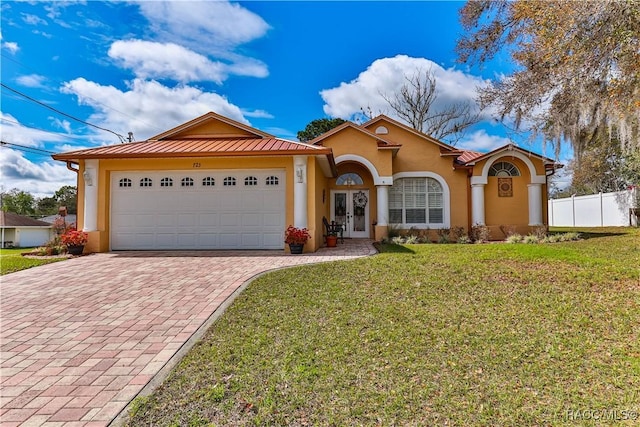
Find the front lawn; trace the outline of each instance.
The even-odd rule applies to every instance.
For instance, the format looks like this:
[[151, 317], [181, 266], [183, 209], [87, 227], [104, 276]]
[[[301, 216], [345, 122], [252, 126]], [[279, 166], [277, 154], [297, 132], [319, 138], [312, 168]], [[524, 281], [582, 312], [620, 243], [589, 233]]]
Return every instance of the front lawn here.
[[67, 258], [48, 258], [44, 257], [32, 258], [25, 258], [20, 254], [31, 250], [28, 248], [19, 248], [15, 249], [0, 249], [0, 275], [3, 275], [25, 269], [62, 260]]
[[594, 416], [603, 424], [637, 425], [640, 421], [640, 230], [624, 230], [620, 233], [591, 234], [587, 240], [557, 244], [408, 245], [365, 259], [292, 268], [264, 275], [250, 285], [153, 395], [133, 401], [131, 425], [296, 425], [501, 426], [594, 425]]

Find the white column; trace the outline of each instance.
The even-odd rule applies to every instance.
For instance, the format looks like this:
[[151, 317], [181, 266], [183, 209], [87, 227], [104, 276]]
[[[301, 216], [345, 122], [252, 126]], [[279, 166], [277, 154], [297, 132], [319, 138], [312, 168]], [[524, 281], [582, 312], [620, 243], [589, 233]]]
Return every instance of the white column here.
[[377, 226], [387, 226], [388, 224], [389, 213], [388, 192], [389, 186], [385, 185], [376, 185], [377, 193]]
[[533, 183], [528, 185], [528, 196], [529, 218], [529, 226], [537, 226], [542, 225], [542, 190], [541, 192], [542, 184]]
[[98, 168], [98, 160], [86, 160], [82, 177], [84, 182], [84, 212], [83, 231], [88, 232], [97, 230], [98, 206], [98, 178], [97, 174]]
[[485, 225], [485, 213], [484, 190], [485, 184], [477, 184], [471, 184], [472, 200], [472, 225]]
[[293, 160], [294, 166], [294, 226], [300, 228], [308, 228], [307, 220], [308, 216], [307, 209], [307, 158], [306, 156], [294, 156]]

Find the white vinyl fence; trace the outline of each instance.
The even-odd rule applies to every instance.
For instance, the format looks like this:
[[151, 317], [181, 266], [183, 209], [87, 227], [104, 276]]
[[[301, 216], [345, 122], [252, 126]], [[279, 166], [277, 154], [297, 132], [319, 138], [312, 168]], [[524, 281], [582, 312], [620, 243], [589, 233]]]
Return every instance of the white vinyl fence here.
[[548, 210], [549, 226], [589, 227], [610, 226], [639, 226], [639, 219], [636, 213], [640, 213], [636, 206], [636, 200], [640, 200], [640, 189], [636, 187], [624, 191], [573, 197], [561, 199], [549, 199], [548, 204]]

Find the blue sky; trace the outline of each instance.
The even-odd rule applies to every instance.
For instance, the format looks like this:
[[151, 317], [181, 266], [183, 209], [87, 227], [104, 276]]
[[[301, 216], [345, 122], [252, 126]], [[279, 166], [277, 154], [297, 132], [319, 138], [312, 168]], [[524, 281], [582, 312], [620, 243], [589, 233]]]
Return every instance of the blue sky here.
[[[2, 83], [64, 113], [122, 135], [133, 132], [135, 140], [142, 140], [211, 110], [284, 138], [291, 139], [313, 119], [324, 117], [353, 118], [362, 106], [394, 116], [379, 93], [392, 93], [403, 83], [405, 74], [413, 74], [416, 69], [430, 69], [436, 74], [442, 106], [452, 102], [473, 102], [477, 86], [513, 69], [505, 55], [480, 69], [456, 63], [455, 44], [461, 32], [457, 14], [463, 2], [273, 2], [269, 1], [239, 2], [100, 2], [96, 1], [28, 2], [2, 1]], [[118, 143], [118, 136], [75, 121], [2, 88], [1, 111], [2, 141], [54, 152]], [[75, 174], [47, 156], [5, 145], [0, 151], [0, 169], [4, 191], [16, 187], [41, 197], [50, 195], [62, 185], [75, 185]], [[482, 112], [483, 121], [472, 128], [458, 146], [485, 152], [511, 141], [547, 156], [540, 143], [531, 145], [525, 136], [514, 134], [492, 121], [490, 112]]]

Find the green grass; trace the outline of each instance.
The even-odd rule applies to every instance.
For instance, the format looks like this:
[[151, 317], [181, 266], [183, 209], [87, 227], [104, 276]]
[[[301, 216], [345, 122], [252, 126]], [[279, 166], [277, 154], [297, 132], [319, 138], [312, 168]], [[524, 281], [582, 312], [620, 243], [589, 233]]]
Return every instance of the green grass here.
[[25, 258], [20, 254], [31, 250], [28, 248], [19, 248], [15, 249], [0, 249], [0, 275], [3, 275], [37, 266], [59, 261], [66, 259], [67, 258]]
[[[135, 414], [127, 425], [257, 425], [352, 425], [447, 426], [638, 425], [640, 419], [620, 421], [621, 416], [640, 416], [640, 230], [624, 230], [616, 235], [604, 231], [582, 241], [540, 245], [510, 244], [385, 246], [387, 252], [365, 259], [293, 268], [270, 273], [253, 282], [152, 395], [135, 401]], [[570, 419], [579, 411], [610, 411], [618, 420]]]

